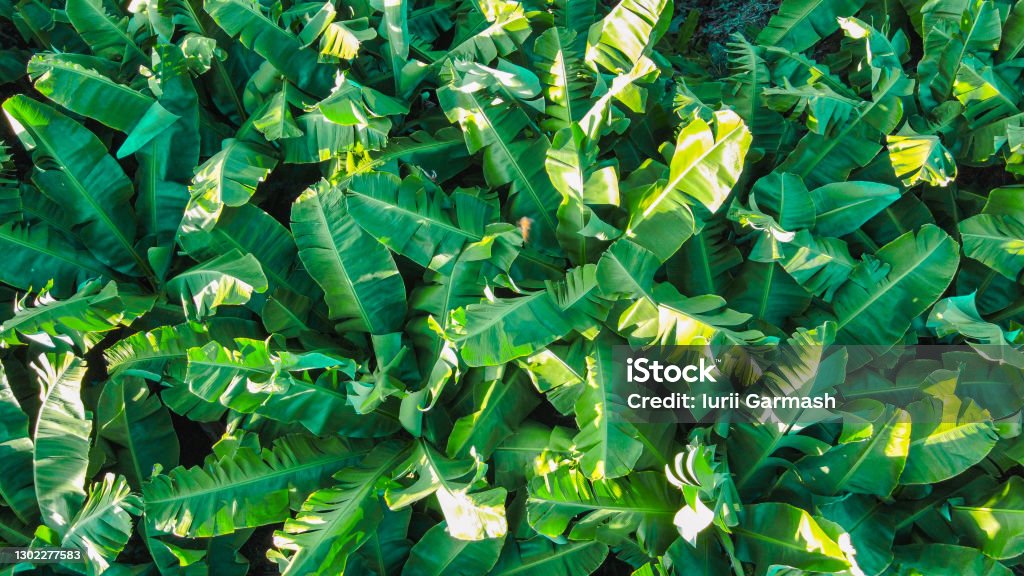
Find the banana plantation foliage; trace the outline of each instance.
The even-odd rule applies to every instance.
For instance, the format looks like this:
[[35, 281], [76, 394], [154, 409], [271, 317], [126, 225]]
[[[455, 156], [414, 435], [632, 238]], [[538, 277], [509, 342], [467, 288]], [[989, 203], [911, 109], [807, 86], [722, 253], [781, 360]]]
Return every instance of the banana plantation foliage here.
[[[0, 0], [0, 90], [4, 92], [0, 190], [0, 540], [4, 546], [79, 550], [84, 560], [0, 565], [2, 573], [146, 575], [517, 575], [752, 576], [810, 574], [1010, 576], [1024, 557], [1023, 434], [1024, 188], [1013, 184], [1024, 171], [1024, 2], [994, 0], [784, 0], [766, 20], [738, 28], [713, 58], [700, 12], [665, 0], [344, 0], [333, 2], [226, 0]], [[794, 422], [630, 423], [611, 357], [613, 347], [710, 344], [792, 349], [766, 380], [839, 398], [837, 409]], [[1000, 352], [907, 360], [910, 344], [985, 345]]]

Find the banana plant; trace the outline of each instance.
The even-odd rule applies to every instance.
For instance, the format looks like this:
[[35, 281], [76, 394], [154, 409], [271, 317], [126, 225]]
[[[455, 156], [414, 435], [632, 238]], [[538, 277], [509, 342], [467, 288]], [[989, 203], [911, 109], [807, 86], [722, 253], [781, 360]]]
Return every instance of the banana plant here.
[[[951, 573], [1008, 576], [1022, 564], [1024, 357], [1024, 117], [1020, 58], [1024, 45], [1024, 3], [1005, 0], [783, 0], [764, 15], [763, 3], [741, 2], [701, 13], [672, 0], [387, 0], [364, 2], [0, 0], [0, 92], [5, 120], [0, 138], [0, 422], [0, 545], [81, 550], [82, 561], [11, 567], [54, 574], [533, 575], [733, 576], [823, 573], [868, 576]], [[739, 350], [745, 361], [719, 366], [709, 395], [835, 396], [837, 407], [704, 412], [705, 419], [643, 419], [624, 375], [624, 356], [694, 347]]]

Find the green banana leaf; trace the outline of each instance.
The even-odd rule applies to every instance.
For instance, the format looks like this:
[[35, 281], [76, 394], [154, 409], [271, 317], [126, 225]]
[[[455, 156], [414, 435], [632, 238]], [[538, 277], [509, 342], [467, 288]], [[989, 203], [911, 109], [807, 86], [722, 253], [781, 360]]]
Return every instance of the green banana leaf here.
[[349, 211], [345, 197], [340, 190], [323, 181], [305, 191], [292, 205], [292, 229], [300, 258], [325, 293], [331, 317], [354, 329], [375, 334], [385, 334], [398, 331], [406, 311], [406, 299], [404, 285], [392, 258], [385, 247], [359, 228]]
[[142, 487], [143, 505], [147, 517], [158, 530], [182, 536], [207, 537], [233, 533], [237, 530], [281, 522], [290, 516], [290, 508], [296, 506], [335, 472], [359, 460], [364, 453], [350, 448], [338, 438], [325, 441], [302, 435], [289, 435], [277, 439], [272, 446], [259, 451], [249, 446], [242, 446], [232, 453], [221, 457], [210, 456], [202, 467], [178, 467], [165, 474], [156, 475]]

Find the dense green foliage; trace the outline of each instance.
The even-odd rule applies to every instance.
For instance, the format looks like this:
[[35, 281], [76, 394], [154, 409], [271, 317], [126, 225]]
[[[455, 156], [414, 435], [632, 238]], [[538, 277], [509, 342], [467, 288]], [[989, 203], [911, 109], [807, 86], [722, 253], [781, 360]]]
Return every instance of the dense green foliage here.
[[[0, 0], [0, 82], [9, 94], [2, 108], [25, 153], [18, 165], [0, 148], [0, 323], [0, 541], [13, 546], [61, 545], [86, 551], [87, 563], [39, 566], [38, 572], [225, 576], [277, 569], [288, 575], [773, 575], [814, 573], [1008, 575], [1024, 554], [1023, 352], [1024, 189], [1009, 184], [1024, 171], [1024, 0], [785, 0], [764, 28], [733, 37], [724, 77], [692, 40], [697, 21], [665, 0], [523, 0], [347, 0], [335, 3], [234, 0]], [[627, 424], [612, 372], [611, 347], [708, 343], [790, 344], [795, 352], [781, 370], [763, 376], [794, 390], [831, 391], [841, 399], [844, 424], [804, 414], [799, 424]], [[1000, 357], [957, 355], [907, 363], [894, 344], [999, 344]]]

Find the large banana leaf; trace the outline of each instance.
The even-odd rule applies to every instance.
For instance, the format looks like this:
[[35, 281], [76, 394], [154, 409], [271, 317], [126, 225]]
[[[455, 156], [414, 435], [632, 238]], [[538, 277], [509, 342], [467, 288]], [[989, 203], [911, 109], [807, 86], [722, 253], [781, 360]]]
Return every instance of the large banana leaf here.
[[1018, 280], [1024, 267], [1024, 221], [1016, 214], [978, 214], [960, 222], [959, 227], [965, 254], [969, 257], [978, 260], [1011, 280]]
[[764, 489], [764, 479], [772, 477], [773, 473], [791, 466], [791, 462], [784, 457], [785, 451], [793, 451], [804, 454], [820, 453], [823, 448], [823, 442], [813, 437], [796, 434], [798, 426], [794, 424], [779, 424], [757, 425], [744, 423], [736, 425], [730, 432], [728, 443], [730, 469], [736, 475], [735, 482], [742, 495], [756, 496], [758, 492]]
[[58, 297], [68, 297], [76, 291], [79, 285], [90, 279], [109, 279], [114, 273], [97, 261], [87, 252], [71, 243], [44, 223], [29, 225], [12, 222], [0, 226], [0, 244], [6, 257], [7, 264], [0, 269], [0, 281], [23, 290], [38, 290], [44, 287], [52, 280], [51, 293]]
[[672, 346], [700, 345], [724, 340], [739, 344], [758, 340], [763, 334], [754, 330], [738, 330], [751, 316], [727, 308], [725, 300], [717, 295], [707, 295], [690, 298], [683, 296], [672, 286], [666, 283], [660, 283], [652, 290], [651, 297], [637, 300], [624, 311], [618, 321], [619, 331], [628, 331], [631, 342]]
[[722, 111], [715, 114], [714, 132], [701, 118], [696, 118], [685, 127], [677, 140], [670, 166], [669, 180], [662, 194], [681, 192], [692, 197], [703, 204], [713, 214], [723, 205], [738, 177], [751, 140], [749, 130], [737, 114], [727, 111]]
[[473, 412], [457, 420], [448, 438], [447, 453], [454, 458], [465, 458], [472, 453], [485, 458], [490, 456], [498, 445], [515, 431], [534, 408], [540, 403], [540, 399], [531, 388], [527, 379], [523, 373], [515, 371], [504, 379], [482, 379], [473, 390]]
[[0, 428], [3, 432], [3, 436], [0, 440], [0, 453], [7, 464], [6, 473], [0, 477], [0, 497], [21, 522], [29, 522], [38, 516], [39, 512], [34, 487], [34, 446], [29, 431], [29, 419], [20, 406], [8, 381], [5, 371], [0, 365]]
[[196, 173], [191, 190], [192, 196], [181, 223], [181, 233], [187, 235], [199, 230], [209, 230], [218, 219], [225, 206], [239, 206], [245, 203], [253, 196], [259, 183], [264, 180], [276, 164], [276, 160], [265, 147], [237, 139], [224, 140], [221, 150], [200, 166]]
[[863, 493], [886, 497], [894, 490], [905, 465], [910, 443], [911, 425], [909, 413], [899, 408], [885, 410], [881, 405], [869, 406], [864, 410], [869, 414], [862, 421], [845, 424], [841, 443], [820, 456], [809, 455], [798, 462], [797, 469], [809, 487], [830, 495], [842, 492]]
[[483, 238], [485, 228], [495, 217], [493, 205], [471, 191], [456, 191], [453, 198], [418, 178], [410, 177], [403, 181], [388, 173], [379, 172], [355, 176], [346, 187], [347, 204], [350, 212], [361, 227], [393, 251], [407, 257], [421, 265], [444, 274], [449, 274], [464, 244], [479, 241]]
[[757, 37], [757, 44], [777, 46], [799, 52], [806, 50], [825, 37], [839, 29], [837, 18], [851, 16], [863, 6], [863, 0], [784, 0], [777, 14], [772, 17], [768, 24]]
[[409, 58], [409, 38], [408, 17], [409, 5], [407, 0], [389, 0], [384, 3], [384, 12], [383, 25], [387, 32], [388, 45], [390, 53], [391, 70], [395, 81], [396, 91], [400, 88], [400, 68]]
[[584, 514], [574, 525], [572, 532], [586, 532], [605, 522], [613, 522], [618, 530], [628, 532], [636, 529], [641, 522], [670, 522], [678, 509], [677, 500], [668, 490], [668, 482], [658, 474], [647, 472], [636, 472], [624, 478], [588, 481], [579, 470], [568, 468], [560, 468], [546, 476], [534, 478], [530, 483], [527, 510], [529, 524], [539, 533], [553, 539], [561, 537], [575, 517]]
[[447, 532], [447, 525], [442, 522], [429, 529], [410, 551], [410, 560], [402, 571], [402, 576], [442, 576], [458, 574], [487, 574], [497, 561], [505, 538], [494, 538], [478, 541], [468, 541], [452, 538]]
[[938, 136], [930, 135], [902, 135], [900, 136], [889, 136], [887, 140], [889, 153], [896, 175], [900, 177], [904, 185], [909, 187], [924, 182], [934, 186], [947, 186], [956, 179], [957, 167], [952, 154], [945, 147]]
[[77, 515], [72, 519], [71, 524], [60, 543], [62, 547], [83, 551], [89, 575], [104, 573], [117, 558], [131, 537], [133, 525], [130, 515], [137, 515], [142, 512], [140, 499], [131, 490], [124, 478], [108, 474], [101, 481], [90, 487], [88, 499]]
[[4, 111], [13, 122], [24, 145], [42, 161], [47, 160], [50, 167], [37, 173], [34, 178], [42, 190], [54, 201], [70, 207], [80, 237], [85, 245], [99, 260], [121, 272], [131, 274], [148, 273], [148, 265], [135, 248], [136, 221], [128, 201], [133, 193], [133, 187], [121, 168], [108, 154], [100, 140], [86, 128], [48, 106], [21, 95], [8, 99], [3, 105]]
[[267, 16], [263, 13], [260, 5], [242, 0], [208, 0], [203, 4], [210, 17], [231, 36], [238, 36], [242, 44], [262, 56], [281, 73], [285, 75], [300, 88], [318, 96], [325, 96], [333, 83], [330, 68], [319, 64], [315, 53], [302, 47], [301, 41], [288, 31], [279, 27]]
[[491, 300], [483, 303], [470, 305], [454, 312], [453, 342], [461, 346], [462, 359], [471, 366], [493, 366], [532, 354], [541, 348], [575, 330], [586, 331], [596, 322], [594, 314], [599, 313], [601, 304], [595, 302], [596, 266], [591, 265], [570, 270], [564, 281], [548, 283], [548, 288], [523, 297]]
[[771, 324], [781, 326], [787, 324], [787, 318], [797, 316], [806, 310], [811, 301], [811, 294], [779, 265], [773, 262], [764, 262], [748, 261], [736, 274], [735, 281], [726, 293], [730, 306], [738, 312], [746, 313]]
[[731, 90], [722, 97], [732, 106], [752, 132], [752, 148], [773, 152], [778, 146], [786, 127], [779, 113], [764, 105], [764, 92], [770, 87], [771, 75], [764, 59], [763, 49], [751, 44], [739, 36], [733, 36], [734, 41], [728, 45]]
[[671, 12], [673, 4], [668, 0], [621, 0], [608, 15], [590, 28], [587, 44], [587, 63], [599, 65], [613, 73], [620, 73], [630, 70], [652, 45], [657, 42], [669, 25], [667, 16]]
[[212, 230], [193, 230], [178, 237], [179, 243], [196, 259], [211, 259], [228, 254], [240, 253], [255, 257], [267, 281], [266, 300], [255, 296], [250, 298], [249, 307], [260, 312], [268, 331], [285, 333], [289, 335], [309, 329], [310, 325], [321, 326], [327, 323], [327, 309], [322, 303], [323, 293], [306, 271], [301, 268], [294, 239], [287, 228], [268, 214], [253, 204], [245, 204], [237, 208], [224, 208]]
[[305, 435], [288, 435], [280, 438], [260, 452], [248, 446], [240, 446], [234, 452], [220, 457], [210, 455], [203, 467], [179, 467], [152, 478], [142, 489], [144, 509], [147, 517], [158, 530], [182, 536], [210, 537], [282, 521], [289, 517], [291, 507], [295, 507], [335, 472], [359, 460], [364, 453], [351, 449], [339, 439], [319, 441]]
[[680, 250], [666, 262], [666, 273], [671, 283], [679, 288], [683, 293], [698, 295], [722, 293], [729, 282], [729, 271], [743, 262], [743, 256], [727, 236], [728, 228], [724, 219], [716, 219], [705, 224], [700, 233], [684, 243]]
[[948, 287], [959, 262], [959, 251], [956, 242], [947, 234], [935, 226], [927, 225], [916, 234], [910, 233], [901, 236], [878, 251], [875, 258], [861, 263], [850, 273], [850, 278], [836, 293], [833, 303], [838, 322], [840, 341], [853, 344], [891, 346], [901, 338], [915, 318], [935, 302]]
[[979, 462], [989, 454], [998, 439], [990, 414], [969, 399], [963, 400], [953, 395], [958, 377], [955, 372], [940, 369], [930, 377], [937, 383], [930, 387], [935, 395], [915, 402], [907, 407], [913, 423], [906, 466], [900, 480], [903, 484], [924, 484], [936, 482], [953, 477]]
[[601, 220], [591, 205], [615, 206], [620, 203], [616, 167], [596, 165], [596, 146], [587, 137], [579, 126], [575, 124], [570, 127], [558, 131], [547, 153], [545, 167], [553, 185], [563, 197], [557, 213], [558, 221], [556, 233], [559, 243], [574, 262], [582, 264], [591, 262], [607, 245], [611, 240], [621, 234], [619, 230]]
[[854, 268], [855, 263], [846, 244], [841, 240], [834, 238], [816, 238], [806, 231], [801, 231], [783, 248], [784, 256], [779, 262], [787, 272], [802, 286], [809, 292], [829, 302], [833, 299], [835, 291], [845, 283]]
[[813, 232], [823, 236], [838, 237], [852, 233], [879, 212], [901, 197], [896, 187], [872, 182], [847, 181], [827, 184], [815, 189], [811, 193], [816, 212]]
[[[349, 376], [341, 370], [332, 370], [324, 373], [313, 382], [306, 378], [277, 379], [273, 394], [265, 397], [263, 402], [253, 407], [251, 403], [246, 410], [283, 423], [298, 423], [314, 434], [338, 434], [354, 438], [376, 438], [385, 437], [395, 432], [400, 426], [394, 414], [388, 412], [386, 406], [372, 413], [361, 409], [358, 413], [349, 398], [351, 381]], [[239, 401], [251, 402], [249, 395], [241, 394], [238, 401], [234, 397], [221, 398], [222, 403], [229, 403], [234, 406], [241, 405]]]
[[587, 101], [593, 86], [593, 79], [585, 67], [585, 37], [568, 28], [552, 28], [539, 35], [534, 45], [534, 55], [537, 59], [538, 75], [544, 87], [546, 97], [550, 101], [544, 112], [549, 118], [542, 122], [542, 126], [555, 130], [568, 127], [573, 123], [581, 120], [587, 109]]
[[353, 554], [367, 539], [381, 521], [380, 496], [377, 484], [399, 464], [404, 453], [401, 446], [395, 443], [385, 443], [377, 447], [357, 466], [346, 468], [337, 474], [335, 487], [320, 490], [310, 495], [295, 518], [287, 520], [282, 530], [275, 532], [273, 545], [282, 552], [273, 552], [285, 575], [323, 575], [344, 573], [346, 565]]
[[[411, 47], [415, 52], [425, 56], [435, 64], [449, 60], [469, 60], [485, 64], [492, 62], [498, 56], [507, 56], [516, 50], [530, 34], [530, 24], [523, 5], [515, 1], [503, 0], [491, 0], [481, 5], [479, 12], [473, 13], [465, 19], [467, 26], [459, 30], [448, 49], [433, 50], [428, 47], [417, 46], [418, 42], [414, 42]], [[440, 3], [432, 7], [441, 11], [452, 9], [445, 3]], [[422, 20], [428, 16], [421, 13]]]
[[34, 80], [36, 89], [45, 96], [71, 111], [86, 116], [130, 135], [118, 156], [122, 157], [141, 147], [178, 120], [178, 116], [165, 109], [153, 98], [114, 81], [87, 66], [88, 62], [70, 56], [57, 54], [36, 55], [29, 63], [28, 73]]
[[770, 216], [784, 229], [790, 231], [813, 228], [816, 220], [815, 205], [809, 192], [801, 179], [795, 175], [784, 173], [773, 173], [758, 180], [751, 189], [751, 205]]
[[701, 118], [695, 117], [679, 134], [672, 157], [667, 183], [656, 183], [644, 196], [633, 213], [627, 233], [639, 244], [652, 251], [664, 262], [693, 234], [692, 202], [697, 201], [713, 214], [723, 205], [743, 168], [743, 161], [751, 141], [750, 132], [735, 112], [724, 110], [715, 113], [714, 129]]
[[119, 449], [115, 451], [119, 470], [123, 470], [130, 486], [139, 487], [158, 470], [175, 468], [179, 462], [180, 445], [174, 430], [169, 412], [156, 395], [150, 393], [143, 379], [127, 376], [108, 382], [104, 387], [97, 404], [97, 436], [117, 445]]
[[781, 565], [809, 571], [838, 573], [850, 567], [850, 563], [840, 545], [806, 511], [786, 504], [772, 503], [745, 506], [740, 525], [733, 528], [737, 538], [736, 554], [741, 558], [752, 561], [762, 572], [772, 565]]
[[607, 546], [597, 541], [582, 541], [557, 544], [544, 537], [537, 536], [531, 539], [519, 541], [509, 540], [504, 549], [498, 563], [490, 573], [493, 576], [507, 576], [546, 573], [574, 576], [586, 576], [592, 573], [602, 565], [609, 551]]
[[583, 390], [574, 405], [579, 434], [573, 439], [577, 449], [581, 451], [580, 464], [582, 470], [590, 480], [600, 480], [625, 476], [633, 470], [644, 449], [637, 429], [625, 419], [627, 409], [624, 399], [617, 391], [618, 386], [613, 375], [612, 346], [625, 344], [608, 337], [596, 341], [587, 357], [587, 370]]
[[97, 55], [114, 60], [133, 61], [143, 63], [148, 62], [148, 57], [129, 34], [127, 18], [115, 18], [108, 14], [104, 3], [100, 0], [70, 0], [65, 9], [68, 19], [91, 49]]
[[422, 131], [415, 132], [406, 137], [391, 138], [382, 150], [371, 154], [370, 158], [356, 166], [354, 172], [361, 173], [377, 169], [386, 170], [393, 173], [398, 173], [397, 164], [401, 162], [418, 166], [437, 182], [443, 182], [465, 169], [463, 160], [467, 154], [461, 132], [455, 127], [445, 127], [433, 133]]
[[349, 211], [345, 197], [340, 190], [323, 181], [306, 190], [292, 206], [292, 229], [299, 252], [299, 256], [311, 275], [324, 290], [332, 319], [343, 321], [343, 325], [373, 334], [384, 334], [398, 331], [405, 316], [406, 300], [403, 282], [387, 249], [359, 227]]
[[913, 574], [926, 574], [939, 570], [947, 570], [960, 574], [969, 574], [981, 576], [1011, 576], [1012, 572], [1004, 565], [973, 548], [947, 544], [918, 544], [897, 547], [895, 563], [901, 570]]
[[67, 534], [73, 519], [84, 502], [92, 422], [87, 418], [81, 398], [81, 389], [86, 367], [84, 362], [70, 354], [41, 355], [33, 366], [41, 383], [43, 392], [39, 415], [34, 432], [34, 480], [36, 495], [43, 522], [61, 535]]
[[964, 116], [970, 128], [977, 129], [989, 126], [1000, 126], [1005, 118], [1019, 113], [1020, 92], [1004, 80], [999, 72], [973, 56], [968, 56], [958, 70], [953, 85], [953, 94], [964, 107]]
[[267, 288], [267, 280], [256, 258], [250, 254], [243, 255], [237, 251], [233, 251], [199, 264], [170, 279], [167, 283], [167, 287], [179, 296], [189, 318], [203, 318], [215, 312], [220, 305], [239, 305], [247, 303], [255, 292], [265, 292]]

